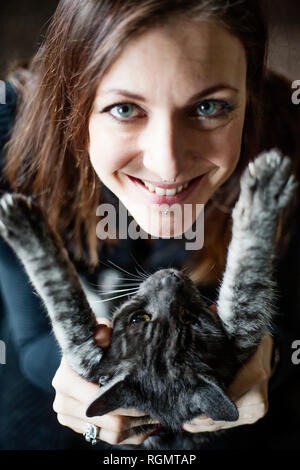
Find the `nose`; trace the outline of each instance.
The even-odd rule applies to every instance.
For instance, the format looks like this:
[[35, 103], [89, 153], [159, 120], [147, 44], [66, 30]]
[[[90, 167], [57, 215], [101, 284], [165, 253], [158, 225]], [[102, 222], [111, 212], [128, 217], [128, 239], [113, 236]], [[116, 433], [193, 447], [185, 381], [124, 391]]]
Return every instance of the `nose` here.
[[169, 181], [186, 171], [186, 163], [185, 146], [187, 141], [182, 134], [182, 128], [170, 117], [156, 117], [156, 121], [153, 117], [152, 123], [146, 128], [141, 142], [143, 153], [143, 164], [148, 169], [150, 174], [156, 174], [162, 179]]
[[163, 277], [160, 282], [163, 288], [164, 287], [171, 288], [175, 288], [181, 285], [182, 284], [182, 280], [174, 273], [170, 273]]

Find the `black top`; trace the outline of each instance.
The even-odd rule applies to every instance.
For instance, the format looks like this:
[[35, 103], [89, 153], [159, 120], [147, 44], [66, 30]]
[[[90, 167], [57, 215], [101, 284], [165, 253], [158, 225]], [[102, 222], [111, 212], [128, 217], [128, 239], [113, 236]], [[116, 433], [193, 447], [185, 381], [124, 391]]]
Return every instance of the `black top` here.
[[[35, 295], [21, 264], [7, 244], [0, 238], [0, 339], [6, 341], [6, 365], [0, 365], [0, 376], [3, 386], [0, 387], [0, 449], [49, 449], [92, 448], [84, 442], [83, 437], [66, 428], [59, 425], [52, 409], [54, 394], [51, 382], [60, 362], [60, 350], [52, 333], [46, 311], [39, 298]], [[219, 444], [220, 448], [274, 448], [297, 445], [297, 427], [300, 423], [300, 407], [296, 398], [299, 393], [300, 383], [298, 370], [291, 360], [292, 350], [291, 345], [294, 340], [300, 339], [299, 288], [300, 247], [298, 242], [300, 231], [299, 214], [294, 220], [293, 234], [289, 248], [284, 259], [280, 261], [278, 269], [278, 280], [281, 294], [280, 305], [281, 316], [274, 327], [275, 336], [281, 350], [281, 360], [276, 374], [270, 384], [270, 408], [268, 416], [254, 425], [235, 428], [228, 438], [222, 440]], [[178, 240], [167, 240], [157, 239], [151, 249], [141, 240], [132, 241], [125, 240], [108, 253], [104, 246], [101, 256], [109, 259], [134, 274], [136, 265], [133, 258], [137, 259], [150, 272], [163, 267], [181, 267], [186, 254], [178, 248]], [[6, 82], [6, 105], [0, 105], [0, 171], [3, 164], [2, 149], [11, 132], [16, 109], [17, 95], [10, 83]], [[216, 286], [212, 286], [203, 293], [213, 300], [216, 300]], [[91, 275], [84, 271], [81, 266], [77, 266], [78, 271], [90, 281], [99, 273]], [[3, 179], [0, 187], [2, 191], [9, 188]]]

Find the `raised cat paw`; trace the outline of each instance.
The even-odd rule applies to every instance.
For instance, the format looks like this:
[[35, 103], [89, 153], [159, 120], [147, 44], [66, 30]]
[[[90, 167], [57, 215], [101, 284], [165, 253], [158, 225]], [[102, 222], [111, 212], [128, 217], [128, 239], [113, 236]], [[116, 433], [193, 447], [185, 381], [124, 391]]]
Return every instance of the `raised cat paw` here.
[[42, 216], [40, 208], [28, 197], [14, 193], [5, 193], [0, 200], [0, 233], [11, 245], [15, 246], [33, 242], [32, 238], [34, 233], [36, 233], [41, 227]]
[[287, 206], [298, 184], [295, 180], [294, 175], [291, 175], [291, 160], [287, 157], [283, 157], [278, 150], [273, 150], [260, 154], [254, 161], [249, 163], [241, 178], [241, 189], [239, 199], [234, 209], [233, 214], [233, 219], [239, 219], [239, 224], [248, 224], [253, 222], [257, 225], [262, 220], [276, 218], [282, 209]]

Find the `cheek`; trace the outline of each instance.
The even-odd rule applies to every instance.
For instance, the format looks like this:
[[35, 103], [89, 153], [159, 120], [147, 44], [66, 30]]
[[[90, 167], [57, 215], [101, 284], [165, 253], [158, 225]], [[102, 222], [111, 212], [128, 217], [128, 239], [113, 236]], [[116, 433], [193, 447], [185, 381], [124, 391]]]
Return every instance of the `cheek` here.
[[98, 122], [97, 118], [91, 119], [89, 127], [89, 135], [90, 141], [89, 150], [90, 160], [96, 172], [99, 176], [105, 173], [113, 173], [124, 167], [134, 156], [134, 150], [133, 141], [128, 138], [128, 136], [103, 125]]
[[218, 136], [217, 136], [215, 144], [217, 148], [216, 149], [216, 159], [219, 166], [225, 170], [232, 171], [235, 167], [239, 158], [241, 150], [242, 138], [243, 130], [243, 126], [235, 122], [230, 125]]
[[208, 200], [211, 196], [233, 173], [238, 163], [240, 157], [243, 131], [244, 120], [242, 119], [233, 119], [229, 124], [210, 133], [206, 134], [204, 146], [201, 156], [206, 160], [214, 164], [215, 168], [208, 175], [206, 181], [206, 196], [203, 200]]
[[205, 158], [212, 162], [223, 172], [228, 176], [234, 171], [240, 156], [242, 141], [244, 121], [243, 119], [234, 119], [231, 123], [215, 131], [209, 136], [207, 136], [206, 145], [206, 153]]

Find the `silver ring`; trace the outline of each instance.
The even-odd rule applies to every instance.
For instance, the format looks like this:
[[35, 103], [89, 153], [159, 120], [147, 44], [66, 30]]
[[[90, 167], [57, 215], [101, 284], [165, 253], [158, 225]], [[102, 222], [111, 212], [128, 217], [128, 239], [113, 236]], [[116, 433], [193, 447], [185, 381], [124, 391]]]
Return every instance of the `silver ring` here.
[[83, 433], [84, 436], [86, 441], [92, 443], [90, 444], [95, 445], [97, 442], [97, 438], [99, 435], [100, 428], [93, 424], [87, 423], [87, 431]]

